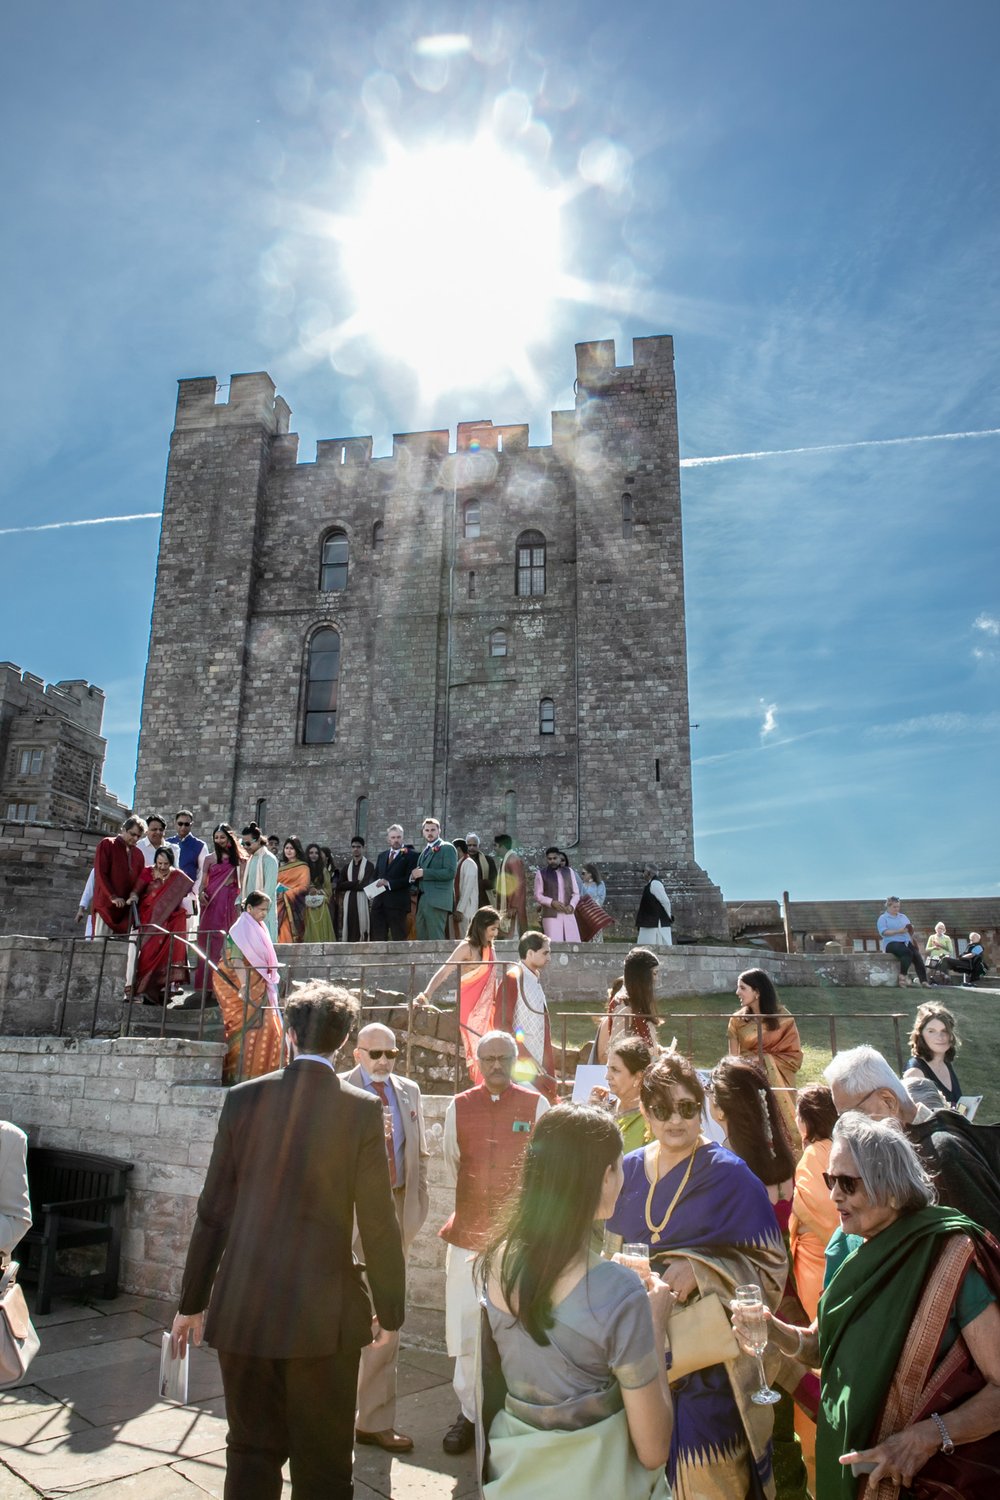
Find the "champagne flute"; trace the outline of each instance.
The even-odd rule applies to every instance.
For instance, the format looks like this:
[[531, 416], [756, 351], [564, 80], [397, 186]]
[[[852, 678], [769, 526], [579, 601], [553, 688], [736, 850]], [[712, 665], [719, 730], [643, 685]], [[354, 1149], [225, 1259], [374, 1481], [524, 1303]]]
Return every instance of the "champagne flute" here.
[[773, 1405], [780, 1401], [780, 1394], [769, 1387], [766, 1377], [762, 1357], [768, 1343], [767, 1321], [760, 1287], [754, 1284], [735, 1287], [735, 1301], [741, 1314], [741, 1341], [756, 1357], [761, 1382], [760, 1389], [752, 1393], [751, 1400], [757, 1405]]
[[650, 1276], [650, 1254], [649, 1247], [643, 1242], [623, 1243], [619, 1258], [621, 1262], [635, 1270], [640, 1276], [644, 1283], [648, 1283]]

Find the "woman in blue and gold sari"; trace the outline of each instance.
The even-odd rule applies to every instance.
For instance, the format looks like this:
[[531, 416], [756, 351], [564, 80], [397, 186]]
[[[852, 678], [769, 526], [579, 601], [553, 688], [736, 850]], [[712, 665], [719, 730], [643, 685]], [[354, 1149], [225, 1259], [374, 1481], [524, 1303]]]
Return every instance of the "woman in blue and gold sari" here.
[[[787, 1257], [767, 1190], [741, 1159], [720, 1144], [707, 1141], [700, 1133], [704, 1091], [692, 1064], [676, 1053], [667, 1053], [644, 1072], [640, 1095], [641, 1107], [653, 1137], [651, 1144], [624, 1157], [624, 1186], [608, 1222], [606, 1250], [617, 1250], [623, 1242], [649, 1245], [650, 1261], [683, 1304], [716, 1294], [727, 1306], [737, 1285], [757, 1284], [768, 1307], [778, 1306], [788, 1273]], [[693, 1370], [671, 1386], [676, 1417], [667, 1472], [676, 1500], [730, 1500], [734, 1497], [775, 1495], [772, 1450], [773, 1409], [755, 1405], [750, 1397], [759, 1384], [755, 1364], [731, 1342], [724, 1362]]]

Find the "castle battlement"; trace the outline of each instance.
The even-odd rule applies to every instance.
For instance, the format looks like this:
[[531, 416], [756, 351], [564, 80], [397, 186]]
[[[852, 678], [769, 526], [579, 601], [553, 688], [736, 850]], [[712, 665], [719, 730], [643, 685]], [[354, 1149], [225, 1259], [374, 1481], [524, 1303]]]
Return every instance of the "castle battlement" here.
[[645, 371], [652, 373], [673, 373], [673, 340], [670, 334], [632, 339], [633, 361], [631, 365], [617, 366], [616, 361], [616, 347], [613, 338], [576, 344], [577, 377], [578, 385], [591, 392], [615, 381]]

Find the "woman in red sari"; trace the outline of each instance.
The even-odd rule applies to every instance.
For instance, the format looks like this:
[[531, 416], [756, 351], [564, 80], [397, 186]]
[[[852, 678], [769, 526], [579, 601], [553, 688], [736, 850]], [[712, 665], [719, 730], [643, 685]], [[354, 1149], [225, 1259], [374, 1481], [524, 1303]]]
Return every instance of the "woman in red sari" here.
[[470, 1078], [476, 1085], [483, 1080], [476, 1059], [476, 1048], [481, 1037], [494, 1028], [494, 1017], [504, 966], [497, 962], [493, 946], [500, 932], [501, 916], [497, 909], [487, 906], [479, 909], [470, 922], [466, 937], [431, 978], [424, 991], [415, 997], [414, 1006], [425, 1006], [433, 994], [447, 978], [450, 970], [456, 967], [459, 980], [459, 1026]]
[[172, 977], [179, 977], [186, 969], [186, 951], [183, 940], [186, 936], [187, 913], [181, 904], [192, 889], [192, 879], [175, 868], [173, 847], [165, 844], [157, 852], [153, 866], [145, 868], [140, 878], [139, 901], [140, 943], [132, 992], [133, 996], [142, 996], [144, 1004], [163, 1005]]

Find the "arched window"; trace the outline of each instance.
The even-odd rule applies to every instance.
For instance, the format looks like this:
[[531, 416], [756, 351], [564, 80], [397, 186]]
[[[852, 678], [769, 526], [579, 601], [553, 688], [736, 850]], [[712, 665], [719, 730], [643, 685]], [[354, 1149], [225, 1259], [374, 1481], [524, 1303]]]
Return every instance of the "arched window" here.
[[309, 643], [307, 659], [305, 711], [303, 741], [307, 744], [327, 744], [334, 742], [336, 731], [340, 653], [340, 639], [337, 631], [331, 627], [322, 627], [314, 633]]
[[340, 529], [327, 534], [322, 545], [320, 590], [324, 592], [342, 591], [347, 588], [349, 544], [346, 533]]
[[376, 556], [382, 552], [384, 544], [384, 522], [380, 520], [375, 522], [372, 529], [372, 551]]
[[539, 708], [539, 734], [544, 735], [555, 735], [555, 710], [554, 701], [550, 698], [541, 698]]
[[489, 641], [489, 653], [491, 657], [507, 657], [507, 635], [505, 630], [500, 627], [490, 632]]
[[625, 492], [621, 498], [622, 524], [622, 537], [627, 540], [633, 536], [633, 500], [631, 494]]
[[516, 595], [521, 596], [537, 596], [544, 595], [546, 591], [546, 540], [540, 532], [532, 530], [524, 532], [518, 537], [516, 545]]
[[475, 499], [464, 501], [462, 509], [463, 535], [464, 539], [478, 539], [481, 534], [481, 513], [480, 502]]

